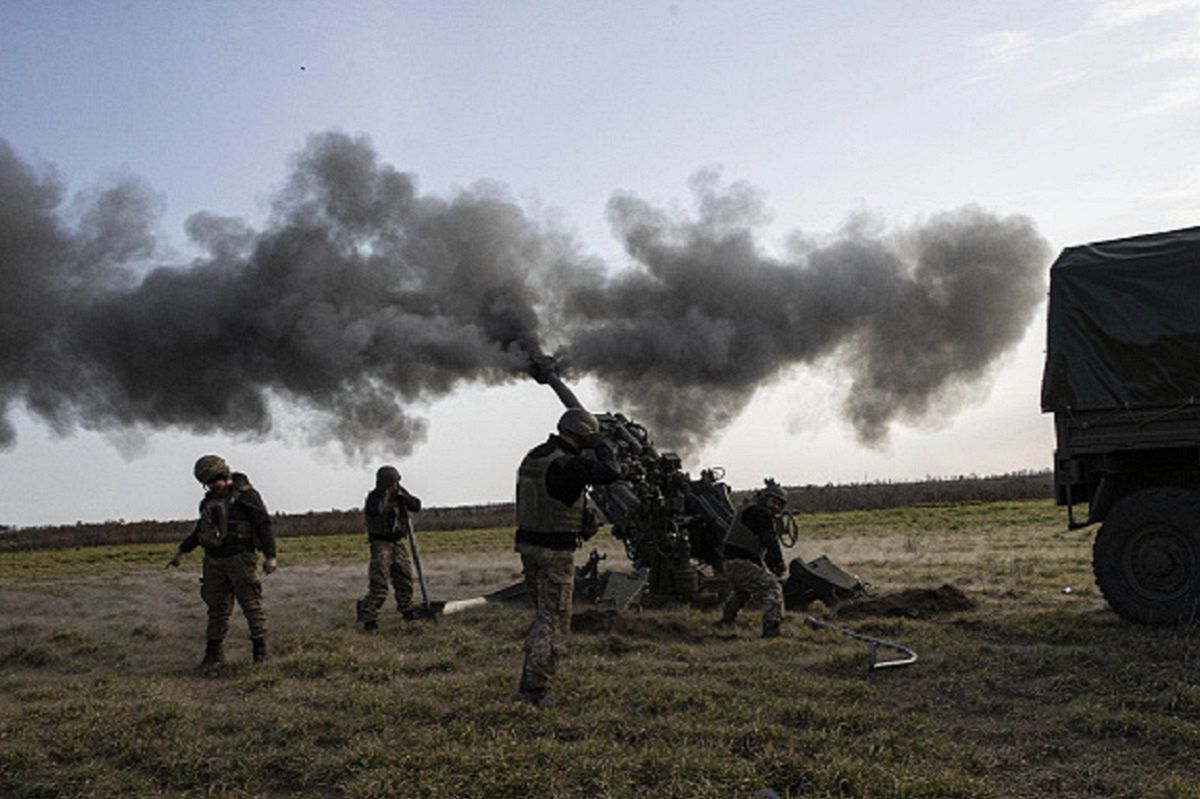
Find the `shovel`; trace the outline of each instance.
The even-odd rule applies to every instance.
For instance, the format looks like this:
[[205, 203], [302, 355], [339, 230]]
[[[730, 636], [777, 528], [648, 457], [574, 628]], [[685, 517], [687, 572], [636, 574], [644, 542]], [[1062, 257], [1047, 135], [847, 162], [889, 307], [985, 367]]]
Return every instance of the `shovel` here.
[[420, 605], [413, 607], [406, 613], [406, 617], [412, 619], [431, 619], [436, 617], [441, 608], [430, 602], [422, 567], [415, 532], [410, 532], [409, 536], [414, 568], [417, 574], [421, 595], [421, 601]]
[[407, 619], [436, 619], [441, 615], [448, 615], [483, 606], [492, 601], [504, 601], [513, 588], [518, 588], [523, 594], [525, 587], [523, 582], [508, 589], [495, 592], [495, 595], [482, 596], [446, 601], [430, 601], [420, 559], [419, 550], [414, 532], [410, 532], [409, 536], [414, 568], [418, 578], [422, 599], [421, 603], [410, 609], [406, 614]]

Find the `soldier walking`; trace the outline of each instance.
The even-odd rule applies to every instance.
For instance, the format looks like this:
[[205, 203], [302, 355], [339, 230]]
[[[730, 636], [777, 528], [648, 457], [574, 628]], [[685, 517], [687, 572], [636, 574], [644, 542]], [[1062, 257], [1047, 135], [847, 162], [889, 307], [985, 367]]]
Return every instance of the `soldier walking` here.
[[207, 489], [199, 508], [199, 518], [192, 532], [181, 542], [167, 567], [179, 567], [183, 556], [199, 546], [204, 548], [201, 596], [208, 609], [205, 655], [200, 667], [212, 666], [224, 661], [223, 646], [235, 598], [246, 617], [252, 643], [252, 657], [256, 664], [267, 660], [265, 615], [262, 603], [262, 587], [257, 572], [257, 549], [263, 553], [262, 573], [270, 574], [277, 569], [276, 543], [271, 530], [271, 520], [263, 500], [243, 473], [232, 474], [224, 460], [217, 455], [204, 455], [194, 465], [194, 476]]
[[368, 593], [356, 603], [356, 615], [365, 632], [377, 633], [379, 612], [388, 597], [389, 580], [394, 591], [397, 607], [407, 620], [413, 618], [413, 562], [408, 548], [412, 525], [409, 513], [421, 510], [421, 501], [401, 486], [401, 475], [395, 467], [386, 464], [376, 471], [376, 487], [368, 493], [364, 505], [364, 513], [370, 548], [369, 579]]
[[559, 660], [566, 652], [566, 638], [569, 633], [574, 576], [573, 552], [588, 526], [595, 526], [585, 495], [586, 486], [610, 484], [621, 477], [611, 449], [598, 440], [600, 428], [595, 416], [577, 407], [564, 412], [557, 425], [558, 434], [528, 452], [518, 468], [516, 492], [517, 524], [514, 549], [520, 554], [526, 583], [533, 592], [537, 609], [524, 645], [524, 659], [517, 698], [539, 707], [556, 704], [547, 692]]
[[779, 579], [786, 572], [775, 525], [787, 501], [786, 491], [773, 480], [767, 480], [765, 487], [757, 492], [754, 500], [735, 514], [724, 541], [725, 573], [731, 588], [719, 625], [732, 625], [738, 613], [749, 600], [754, 599], [762, 607], [762, 638], [778, 638], [783, 614], [783, 591]]

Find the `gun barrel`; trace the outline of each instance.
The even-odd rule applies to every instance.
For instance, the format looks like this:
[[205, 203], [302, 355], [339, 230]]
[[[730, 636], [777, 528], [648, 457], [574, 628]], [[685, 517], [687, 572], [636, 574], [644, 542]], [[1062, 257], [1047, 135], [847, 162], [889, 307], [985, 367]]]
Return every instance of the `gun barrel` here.
[[545, 382], [553, 389], [560, 400], [567, 409], [583, 409], [583, 405], [574, 394], [569, 387], [564, 384], [557, 374], [550, 374], [545, 378]]
[[559, 360], [554, 356], [539, 352], [530, 353], [527, 371], [538, 383], [550, 385], [566, 408], [571, 409], [584, 409], [582, 404], [570, 389], [562, 381], [559, 375]]

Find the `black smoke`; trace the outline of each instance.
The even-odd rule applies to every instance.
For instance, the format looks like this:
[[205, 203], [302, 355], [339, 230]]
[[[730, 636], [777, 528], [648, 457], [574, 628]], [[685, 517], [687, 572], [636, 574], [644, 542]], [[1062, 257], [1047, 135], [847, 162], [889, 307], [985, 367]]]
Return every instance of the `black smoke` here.
[[420, 193], [413, 177], [380, 162], [366, 138], [330, 133], [313, 136], [299, 155], [263, 229], [207, 212], [189, 217], [186, 232], [201, 255], [188, 264], [163, 265], [154, 233], [162, 199], [137, 179], [127, 178], [69, 201], [54, 170], [31, 166], [0, 139], [0, 446], [14, 444], [10, 410], [20, 404], [59, 431], [170, 428], [279, 436], [271, 413], [276, 399], [309, 412], [312, 441], [336, 441], [352, 456], [409, 451], [425, 434], [419, 408], [464, 384], [494, 384], [518, 378], [532, 352], [553, 348], [608, 390], [615, 406], [647, 420], [660, 441], [686, 449], [706, 441], [739, 412], [757, 389], [798, 365], [836, 357], [852, 379], [844, 411], [863, 442], [879, 443], [894, 419], [916, 420], [951, 409], [962, 387], [980, 383], [997, 357], [1019, 339], [1038, 303], [1047, 248], [1029, 220], [966, 208], [890, 234], [858, 221], [827, 241], [792, 237], [785, 257], [765, 253], [754, 233], [767, 219], [760, 193], [740, 183], [725, 187], [711, 170], [695, 177], [696, 215], [670, 214], [626, 194], [613, 197], [608, 214], [633, 263], [615, 274], [585, 254], [572, 238], [530, 216], [498, 185], [482, 183], [443, 197]]
[[842, 409], [861, 442], [872, 446], [883, 442], [894, 419], [922, 420], [935, 410], [950, 412], [964, 389], [983, 379], [998, 357], [1021, 338], [1043, 293], [1047, 246], [1027, 217], [997, 217], [973, 206], [936, 216], [912, 228], [889, 233], [862, 215], [852, 218], [838, 235], [820, 242], [793, 235], [784, 258], [766, 254], [752, 232], [767, 219], [760, 193], [743, 183], [722, 187], [715, 172], [705, 171], [693, 178], [697, 215], [672, 216], [629, 195], [618, 195], [609, 202], [609, 218], [638, 267], [573, 295], [572, 309], [584, 320], [571, 339], [573, 361], [609, 385], [618, 404], [634, 408], [655, 427], [670, 431], [680, 445], [699, 444], [735, 416], [759, 388], [796, 366], [834, 357], [853, 381]]

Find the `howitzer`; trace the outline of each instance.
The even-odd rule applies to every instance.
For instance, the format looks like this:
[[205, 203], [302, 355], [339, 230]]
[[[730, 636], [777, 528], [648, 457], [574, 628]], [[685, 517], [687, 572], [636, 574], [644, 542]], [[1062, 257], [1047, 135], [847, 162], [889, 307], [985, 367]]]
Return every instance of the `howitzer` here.
[[[704, 469], [696, 480], [682, 469], [681, 459], [675, 453], [658, 451], [645, 427], [620, 413], [594, 413], [600, 425], [600, 439], [609, 447], [622, 468], [623, 478], [609, 485], [590, 487], [588, 496], [612, 525], [612, 535], [621, 542], [636, 571], [632, 586], [624, 579], [619, 589], [607, 591], [593, 587], [595, 601], [626, 605], [642, 586], [651, 597], [695, 600], [721, 590], [710, 583], [722, 570], [722, 541], [735, 512], [729, 487], [723, 481], [724, 473], [720, 468]], [[531, 360], [530, 373], [537, 382], [551, 386], [566, 408], [584, 407], [559, 377], [557, 361], [552, 356], [538, 355]], [[593, 573], [592, 584], [599, 578]]]
[[[645, 427], [620, 413], [598, 413], [599, 438], [612, 452], [623, 474], [615, 483], [588, 488], [588, 500], [602, 512], [633, 565], [633, 573], [600, 570], [599, 563], [605, 556], [594, 549], [586, 563], [576, 569], [575, 598], [614, 608], [665, 601], [683, 601], [713, 605], [725, 596], [729, 586], [723, 575], [723, 541], [737, 510], [721, 467], [702, 470], [698, 479], [692, 479], [675, 453], [658, 451]], [[789, 607], [802, 607], [817, 598], [828, 604], [860, 594], [858, 578], [840, 571], [824, 558], [806, 564], [796, 558], [783, 590]], [[585, 408], [559, 375], [559, 362], [552, 356], [538, 354], [531, 356], [527, 372], [539, 383], [550, 386], [567, 409]], [[483, 597], [433, 604], [440, 612], [449, 613], [486, 603], [525, 601], [529, 588], [523, 581]], [[791, 513], [780, 516], [776, 530], [784, 548], [796, 544], [797, 528]]]
[[[609, 485], [590, 487], [589, 497], [612, 525], [612, 535], [622, 542], [635, 568], [634, 576], [599, 572], [595, 554], [579, 572], [584, 597], [598, 603], [622, 607], [636, 601], [681, 599], [696, 602], [714, 602], [728, 590], [723, 575], [723, 540], [737, 510], [721, 467], [702, 470], [698, 479], [692, 479], [675, 453], [657, 451], [645, 427], [619, 413], [599, 413], [600, 435], [624, 470], [622, 479]], [[817, 600], [829, 605], [867, 593], [869, 586], [823, 557], [811, 562], [793, 559], [783, 586], [787, 607], [800, 609]], [[567, 408], [584, 408], [580, 401], [561, 379], [557, 359], [540, 353], [531, 358], [529, 372], [538, 383], [549, 385]], [[792, 547], [798, 539], [795, 516], [786, 511], [777, 517], [776, 532], [783, 547]], [[770, 478], [765, 479], [766, 490], [780, 487]]]

